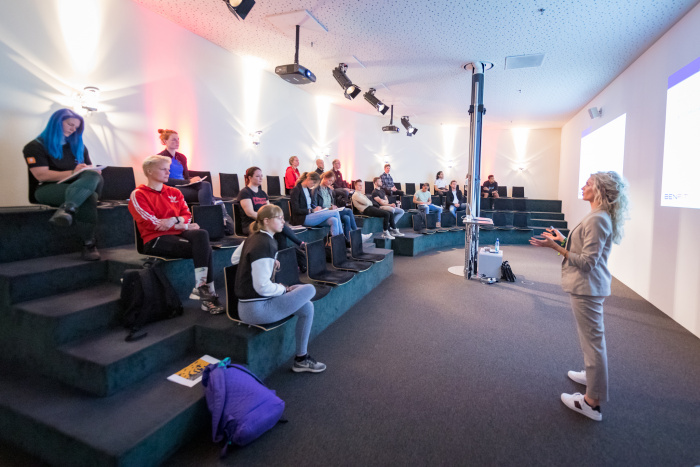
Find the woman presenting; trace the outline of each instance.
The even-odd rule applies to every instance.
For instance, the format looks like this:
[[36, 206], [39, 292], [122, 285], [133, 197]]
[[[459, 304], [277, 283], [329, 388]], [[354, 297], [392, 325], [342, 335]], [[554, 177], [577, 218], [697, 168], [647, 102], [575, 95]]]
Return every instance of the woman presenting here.
[[[29, 192], [30, 201], [60, 207], [49, 220], [52, 224], [61, 227], [70, 226], [75, 219], [83, 244], [82, 259], [89, 261], [100, 260], [100, 255], [96, 248], [95, 237], [95, 230], [97, 222], [97, 200], [103, 184], [101, 172], [97, 170], [83, 170], [92, 167], [88, 151], [83, 142], [84, 121], [80, 115], [68, 109], [62, 109], [53, 113], [46, 127], [39, 136], [24, 147], [23, 152], [29, 171]], [[68, 182], [56, 183], [78, 173], [75, 178]]]
[[568, 240], [557, 229], [549, 228], [543, 235], [545, 239], [531, 238], [530, 243], [535, 246], [552, 248], [562, 255], [562, 287], [570, 296], [573, 313], [576, 320], [580, 344], [583, 352], [585, 369], [581, 371], [569, 371], [568, 375], [573, 381], [586, 386], [585, 396], [578, 393], [561, 395], [561, 400], [567, 407], [596, 421], [602, 421], [600, 403], [608, 400], [608, 369], [603, 314], [603, 301], [610, 295], [611, 277], [607, 264], [612, 242], [619, 244], [622, 238], [622, 228], [627, 210], [626, 182], [615, 172], [599, 172], [591, 175], [582, 190], [583, 200], [590, 202], [591, 212], [571, 231]]

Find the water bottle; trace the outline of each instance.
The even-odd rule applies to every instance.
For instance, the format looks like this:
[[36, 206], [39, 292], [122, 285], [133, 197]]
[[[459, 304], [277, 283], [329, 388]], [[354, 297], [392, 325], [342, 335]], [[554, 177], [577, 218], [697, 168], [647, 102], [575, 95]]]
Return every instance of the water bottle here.
[[495, 242], [495, 252], [498, 253], [499, 251], [499, 239], [497, 238]]

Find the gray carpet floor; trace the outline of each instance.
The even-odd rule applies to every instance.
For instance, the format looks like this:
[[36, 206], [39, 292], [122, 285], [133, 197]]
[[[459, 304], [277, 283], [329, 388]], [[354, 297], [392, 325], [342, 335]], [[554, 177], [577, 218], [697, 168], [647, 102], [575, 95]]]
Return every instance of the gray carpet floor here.
[[226, 460], [218, 460], [218, 449], [205, 432], [166, 462], [169, 466], [235, 465], [437, 465], [700, 466], [700, 340], [616, 280], [613, 284], [613, 295], [604, 303], [610, 378], [610, 401], [603, 406], [603, 422], [594, 422], [567, 409], [560, 401], [560, 393], [584, 390], [566, 377], [567, 370], [584, 368], [568, 297], [560, 288], [560, 259], [553, 251], [524, 246], [504, 246], [504, 259], [509, 261], [518, 280], [514, 283], [484, 284], [447, 273], [447, 267], [464, 263], [462, 249], [439, 251], [413, 258], [395, 257], [395, 273], [311, 343], [310, 353], [329, 367], [323, 374], [294, 374], [287, 365], [270, 376], [266, 382], [286, 402], [288, 423], [279, 425], [246, 448], [234, 450]]

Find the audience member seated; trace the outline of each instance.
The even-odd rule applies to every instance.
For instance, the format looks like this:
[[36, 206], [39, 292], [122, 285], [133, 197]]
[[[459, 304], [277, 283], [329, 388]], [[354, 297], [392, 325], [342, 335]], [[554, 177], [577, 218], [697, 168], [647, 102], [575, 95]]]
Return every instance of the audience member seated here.
[[[324, 209], [336, 210], [339, 208], [334, 204], [335, 194], [333, 188], [333, 184], [336, 179], [333, 170], [323, 173], [320, 184], [314, 192], [314, 204]], [[348, 245], [350, 241], [350, 231], [358, 229], [354, 215], [351, 208], [349, 207], [338, 211], [343, 227], [343, 231]], [[373, 234], [362, 234], [362, 242], [369, 240]]]
[[443, 171], [439, 171], [436, 175], [436, 179], [434, 183], [435, 194], [445, 195], [447, 193], [448, 189], [447, 183], [444, 177]]
[[176, 150], [179, 149], [179, 137], [177, 132], [167, 129], [159, 129], [160, 140], [167, 148], [157, 155], [171, 158], [170, 174], [170, 178], [166, 181], [166, 185], [177, 188], [184, 196], [185, 201], [190, 203], [197, 202], [201, 205], [207, 206], [214, 204], [214, 200], [211, 181], [203, 181], [198, 177], [190, 177], [187, 164], [187, 158]]
[[169, 180], [171, 158], [158, 155], [147, 157], [143, 164], [143, 169], [148, 184], [142, 185], [132, 192], [128, 208], [134, 219], [144, 244], [144, 254], [180, 258], [192, 258], [194, 263], [195, 287], [189, 298], [201, 300], [201, 309], [213, 314], [224, 313], [224, 307], [219, 303], [213, 282], [212, 255], [208, 232], [190, 221], [192, 217], [181, 191], [164, 184]]
[[344, 180], [341, 171], [340, 173], [341, 163], [339, 159], [335, 159], [332, 164], [335, 177], [335, 181], [333, 185], [336, 195], [336, 199], [342, 200], [345, 205], [349, 205], [350, 196], [352, 187], [350, 183]]
[[284, 178], [285, 187], [289, 192], [293, 189], [300, 175], [298, 168], [300, 162], [297, 156], [293, 156], [289, 158], [289, 162], [290, 166], [286, 170]]
[[[258, 167], [249, 167], [244, 174], [244, 179], [245, 187], [240, 191], [237, 199], [243, 212], [241, 219], [241, 228], [245, 236], [250, 235], [250, 227], [256, 220], [259, 209], [266, 205], [270, 204], [268, 196], [261, 186], [263, 178], [262, 170]], [[306, 272], [306, 258], [303, 251], [304, 243], [297, 236], [286, 222], [281, 232], [274, 235], [280, 250], [287, 248], [285, 238], [296, 244], [297, 262], [299, 267], [302, 272]]]
[[[405, 211], [398, 206], [397, 203], [389, 203], [385, 192], [382, 187], [382, 182], [380, 177], [376, 177], [373, 179], [374, 189], [371, 196], [374, 207], [377, 207], [385, 211], [392, 213], [394, 225], [398, 223], [399, 219], [403, 216]], [[398, 236], [404, 236], [397, 228], [389, 232], [393, 235]]]
[[383, 231], [382, 238], [387, 239], [394, 239], [395, 235], [399, 236], [403, 235], [397, 229], [393, 219], [393, 214], [388, 211], [383, 210], [374, 206], [372, 202], [364, 193], [364, 185], [363, 181], [358, 179], [354, 183], [355, 191], [352, 196], [352, 202], [355, 208], [362, 214], [368, 216], [382, 218], [383, 220]]
[[498, 184], [495, 180], [494, 175], [489, 175], [488, 180], [483, 183], [482, 188], [482, 197], [485, 198], [491, 197], [495, 198], [499, 198], [498, 188]]
[[324, 173], [325, 169], [325, 163], [323, 159], [316, 159], [315, 163], [317, 168], [316, 168], [315, 172], [321, 175]]
[[462, 193], [459, 189], [456, 180], [452, 180], [450, 183], [450, 189], [446, 193], [446, 204], [453, 215], [456, 219], [456, 211], [462, 210], [466, 210], [466, 204]]
[[299, 177], [296, 185], [290, 194], [290, 212], [292, 223], [296, 225], [317, 226], [323, 223], [327, 223], [330, 227], [331, 235], [335, 236], [343, 233], [342, 230], [340, 216], [338, 210], [325, 210], [313, 202], [312, 192], [320, 182], [320, 176], [315, 172], [306, 172]]
[[[429, 183], [421, 183], [421, 189], [414, 194], [413, 202], [419, 210], [424, 219], [426, 214], [434, 212], [438, 214], [437, 219], [436, 227], [440, 228], [441, 226], [440, 220], [443, 209], [442, 207], [432, 204], [432, 199], [429, 191]], [[427, 224], [427, 218], [426, 220], [426, 226]]]
[[239, 299], [238, 310], [239, 316], [244, 322], [252, 324], [264, 324], [279, 321], [290, 315], [297, 315], [295, 336], [296, 340], [296, 356], [291, 370], [298, 372], [309, 372], [318, 373], [326, 370], [326, 365], [315, 360], [308, 354], [307, 347], [312, 327], [314, 312], [314, 306], [311, 300], [317, 291], [311, 283], [288, 286], [272, 282], [272, 277], [280, 266], [277, 260], [277, 243], [272, 239], [274, 235], [281, 232], [285, 224], [282, 209], [275, 205], [265, 205], [257, 213], [257, 219], [251, 227], [252, 235], [242, 244], [235, 283], [235, 292]]
[[[61, 109], [52, 114], [47, 125], [40, 135], [24, 147], [23, 154], [28, 167], [29, 189], [30, 201], [59, 207], [48, 222], [60, 227], [70, 226], [75, 219], [83, 246], [81, 257], [87, 261], [100, 260], [100, 255], [96, 248], [95, 235], [97, 220], [97, 204], [103, 181], [100, 170], [83, 170], [92, 167], [88, 151], [83, 142], [84, 121], [80, 115], [68, 109]], [[72, 181], [58, 184], [58, 182], [80, 172]]]
[[381, 176], [382, 184], [383, 188], [388, 195], [403, 196], [404, 192], [396, 188], [394, 184], [393, 179], [390, 174], [391, 167], [388, 163], [384, 165], [384, 172]]

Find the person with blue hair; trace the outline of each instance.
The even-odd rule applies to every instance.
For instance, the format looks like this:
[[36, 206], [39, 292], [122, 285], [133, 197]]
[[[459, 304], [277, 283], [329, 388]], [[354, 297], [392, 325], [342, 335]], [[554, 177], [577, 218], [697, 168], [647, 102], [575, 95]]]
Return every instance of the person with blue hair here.
[[[47, 125], [42, 133], [24, 147], [23, 152], [28, 168], [30, 202], [50, 205], [58, 208], [48, 222], [59, 227], [69, 227], [75, 221], [83, 244], [82, 259], [89, 261], [100, 260], [100, 255], [96, 248], [95, 235], [97, 220], [97, 204], [99, 195], [102, 189], [103, 179], [99, 170], [83, 170], [92, 167], [88, 151], [83, 142], [84, 120], [80, 115], [69, 109], [61, 109], [52, 114]], [[63, 183], [57, 183], [75, 174], [74, 178]]]

